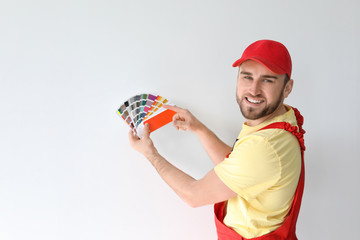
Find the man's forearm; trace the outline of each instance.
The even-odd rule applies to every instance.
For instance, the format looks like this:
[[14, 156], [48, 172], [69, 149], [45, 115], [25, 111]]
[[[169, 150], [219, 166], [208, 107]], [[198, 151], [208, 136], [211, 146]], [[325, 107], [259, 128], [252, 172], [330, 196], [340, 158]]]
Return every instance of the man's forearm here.
[[197, 135], [201, 142], [204, 148], [213, 162], [217, 164], [223, 160], [227, 154], [231, 151], [231, 147], [227, 145], [223, 142], [211, 131], [201, 122], [194, 116], [188, 110], [173, 106], [167, 106], [165, 107], [178, 113], [173, 117], [173, 123], [175, 127], [179, 130], [180, 129], [185, 131], [189, 130]]
[[192, 207], [197, 207], [215, 203], [227, 200], [232, 197], [236, 196], [236, 193], [227, 187], [218, 177], [213, 169], [209, 172], [201, 179], [197, 180], [175, 167], [159, 154], [155, 153], [150, 155], [146, 156], [155, 168], [159, 174], [162, 179], [172, 188], [179, 197]]
[[226, 144], [222, 141], [209, 129], [203, 124], [201, 124], [201, 126], [195, 131], [194, 132], [198, 137], [204, 148], [211, 159], [214, 163], [216, 165], [222, 161], [223, 161], [227, 154], [229, 154], [231, 150], [231, 147]]
[[155, 168], [160, 176], [176, 193], [180, 198], [193, 207], [196, 205], [194, 201], [196, 198], [194, 195], [194, 188], [192, 187], [196, 180], [173, 165], [158, 153], [156, 153], [146, 156], [146, 157], [151, 163]]

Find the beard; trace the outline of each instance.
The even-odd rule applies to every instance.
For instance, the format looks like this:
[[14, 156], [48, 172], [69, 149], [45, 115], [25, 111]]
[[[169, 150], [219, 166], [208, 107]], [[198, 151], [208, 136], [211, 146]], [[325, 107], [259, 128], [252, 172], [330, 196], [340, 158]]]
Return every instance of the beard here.
[[[261, 109], [245, 106], [241, 103], [246, 100], [244, 95], [241, 99], [239, 96], [236, 96], [237, 101], [240, 108], [241, 112], [245, 119], [252, 120], [256, 120], [269, 115], [276, 111], [277, 110], [281, 104], [283, 100], [283, 91], [281, 91], [280, 95], [276, 101], [272, 104], [269, 104], [265, 106]], [[257, 96], [260, 97], [262, 96]]]

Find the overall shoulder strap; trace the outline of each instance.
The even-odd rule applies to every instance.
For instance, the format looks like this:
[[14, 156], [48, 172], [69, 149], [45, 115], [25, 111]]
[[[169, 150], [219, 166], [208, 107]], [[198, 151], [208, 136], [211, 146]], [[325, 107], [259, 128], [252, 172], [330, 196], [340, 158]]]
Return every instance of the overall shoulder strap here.
[[298, 139], [302, 153], [305, 151], [305, 146], [304, 139], [303, 135], [305, 134], [305, 130], [302, 128], [303, 122], [303, 117], [300, 113], [296, 108], [292, 108], [294, 111], [297, 121], [298, 126], [292, 126], [290, 123], [286, 122], [276, 122], [268, 125], [258, 130], [259, 131], [267, 129], [272, 129], [276, 128], [279, 129], [283, 129], [289, 132], [294, 135]]

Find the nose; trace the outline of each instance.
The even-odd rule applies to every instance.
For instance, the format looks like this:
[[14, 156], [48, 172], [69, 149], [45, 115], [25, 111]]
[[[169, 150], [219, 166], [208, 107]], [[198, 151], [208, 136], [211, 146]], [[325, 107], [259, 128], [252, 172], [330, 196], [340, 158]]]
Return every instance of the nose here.
[[248, 88], [250, 94], [253, 94], [251, 95], [256, 96], [260, 94], [261, 93], [261, 89], [259, 81], [254, 80], [254, 82], [253, 80], [249, 86], [249, 90]]

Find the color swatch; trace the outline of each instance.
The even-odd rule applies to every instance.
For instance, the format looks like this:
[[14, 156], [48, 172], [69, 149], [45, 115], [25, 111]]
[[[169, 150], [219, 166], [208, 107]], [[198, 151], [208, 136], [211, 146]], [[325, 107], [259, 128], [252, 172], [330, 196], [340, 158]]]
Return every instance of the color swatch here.
[[163, 108], [163, 104], [172, 105], [167, 99], [162, 97], [158, 95], [148, 94], [139, 94], [141, 95], [136, 95], [130, 98], [122, 104], [118, 110], [118, 112], [125, 121], [136, 135], [141, 138], [145, 122], [149, 124], [150, 132], [154, 131], [159, 128], [167, 124], [172, 121], [172, 118], [175, 112], [171, 110]]

